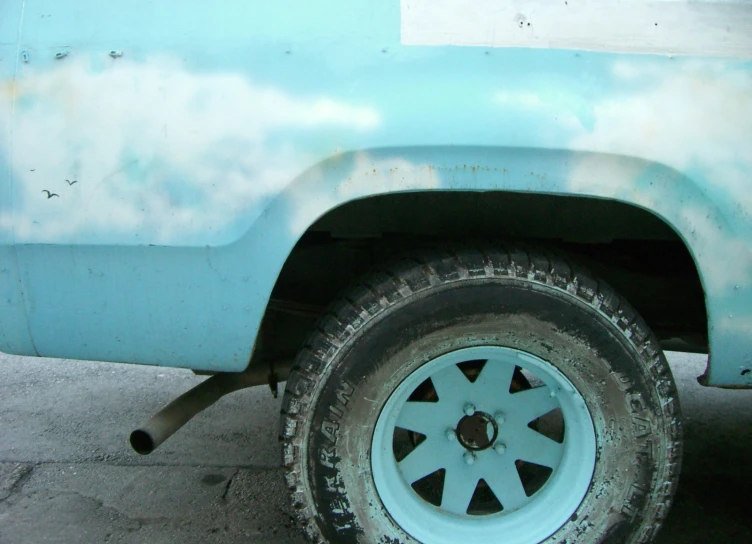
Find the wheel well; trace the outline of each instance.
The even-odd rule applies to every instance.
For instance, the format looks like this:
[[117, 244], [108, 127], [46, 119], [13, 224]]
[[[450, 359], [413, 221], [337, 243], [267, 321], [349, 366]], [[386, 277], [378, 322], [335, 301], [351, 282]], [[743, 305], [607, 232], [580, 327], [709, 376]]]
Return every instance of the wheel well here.
[[683, 351], [708, 352], [707, 319], [703, 289], [695, 264], [685, 244], [670, 226], [646, 210], [621, 202], [592, 198], [504, 192], [416, 192], [375, 196], [350, 202], [332, 210], [314, 223], [301, 238], [289, 256], [279, 276], [266, 311], [254, 352], [253, 362], [287, 359], [301, 347], [318, 317], [339, 292], [375, 265], [397, 254], [445, 241], [500, 240], [553, 247], [587, 267], [621, 293], [644, 318], [665, 348]]

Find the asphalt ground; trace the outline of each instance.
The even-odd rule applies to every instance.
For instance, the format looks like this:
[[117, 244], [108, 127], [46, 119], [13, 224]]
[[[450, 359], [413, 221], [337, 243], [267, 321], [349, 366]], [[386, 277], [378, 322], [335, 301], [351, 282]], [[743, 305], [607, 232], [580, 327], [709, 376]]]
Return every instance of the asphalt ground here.
[[[165, 404], [203, 379], [185, 370], [52, 359], [25, 358], [0, 354], [0, 544], [67, 543], [254, 543], [303, 543], [291, 516], [279, 466], [279, 447], [276, 436], [280, 399], [274, 399], [266, 386], [232, 393], [194, 419], [150, 456], [139, 456], [131, 451], [126, 440], [131, 430]], [[752, 543], [752, 392], [702, 388], [695, 380], [705, 367], [705, 356], [670, 353], [668, 357], [679, 386], [685, 424], [685, 462], [676, 502], [657, 541], [662, 544]]]

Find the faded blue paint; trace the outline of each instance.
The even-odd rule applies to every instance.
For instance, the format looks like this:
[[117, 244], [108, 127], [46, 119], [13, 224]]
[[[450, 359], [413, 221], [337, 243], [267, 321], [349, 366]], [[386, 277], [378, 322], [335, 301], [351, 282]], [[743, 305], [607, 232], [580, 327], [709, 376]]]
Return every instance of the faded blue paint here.
[[[314, 220], [345, 201], [383, 192], [429, 190], [507, 190], [618, 199], [650, 210], [676, 229], [693, 253], [706, 290], [712, 355], [711, 383], [722, 385], [752, 384], [740, 371], [752, 367], [752, 224], [748, 205], [752, 122], [752, 62], [545, 50], [401, 46], [399, 2], [329, 1], [314, 4], [295, 0], [259, 4], [239, 1], [162, 3], [141, 0], [119, 4], [26, 0], [20, 41], [21, 1], [0, 6], [0, 324], [0, 350], [16, 353], [154, 364], [212, 370], [240, 370], [247, 364], [259, 324], [277, 275], [298, 238]], [[61, 195], [47, 200], [42, 188]]]
[[[0, 349], [15, 353], [36, 354], [28, 326], [23, 301], [22, 286], [11, 229], [0, 227]], [[2, 2], [0, 8], [0, 96], [12, 91], [12, 83], [17, 64], [21, 62], [18, 41], [19, 25], [22, 15], [22, 4], [17, 2]], [[7, 216], [11, 212], [12, 194], [12, 152], [11, 125], [7, 123], [0, 123], [0, 191], [0, 217]], [[0, 100], [0, 120], [11, 119], [13, 103], [3, 97]]]

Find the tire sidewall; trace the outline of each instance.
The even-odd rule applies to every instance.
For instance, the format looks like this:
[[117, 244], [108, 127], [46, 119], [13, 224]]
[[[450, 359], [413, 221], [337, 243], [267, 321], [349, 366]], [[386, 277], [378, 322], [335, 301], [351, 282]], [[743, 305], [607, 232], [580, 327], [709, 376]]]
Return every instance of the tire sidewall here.
[[549, 362], [572, 382], [587, 404], [596, 433], [597, 457], [589, 492], [569, 521], [545, 541], [571, 544], [628, 542], [638, 540], [633, 521], [642, 515], [657, 484], [661, 464], [667, 462], [666, 440], [660, 440], [667, 420], [660, 396], [650, 379], [648, 364], [622, 330], [604, 315], [562, 290], [517, 279], [493, 279], [460, 282], [443, 286], [410, 297], [390, 307], [356, 331], [347, 341], [335, 347], [325, 366], [325, 372], [312, 392], [312, 410], [308, 417], [301, 450], [309, 454], [303, 470], [320, 530], [330, 542], [415, 542], [393, 520], [380, 501], [371, 470], [371, 443], [376, 422], [390, 395], [407, 376], [431, 360], [458, 349], [492, 345], [521, 350]]

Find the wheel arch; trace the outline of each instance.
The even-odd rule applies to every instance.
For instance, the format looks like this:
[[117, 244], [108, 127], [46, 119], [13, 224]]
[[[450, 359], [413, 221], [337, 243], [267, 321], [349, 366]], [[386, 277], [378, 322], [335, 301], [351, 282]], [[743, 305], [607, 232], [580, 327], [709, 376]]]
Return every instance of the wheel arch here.
[[[717, 219], [722, 228], [726, 227], [717, 209], [704, 195], [696, 182], [681, 173], [662, 165], [627, 156], [545, 149], [465, 147], [424, 147], [420, 148], [384, 148], [341, 154], [320, 163], [292, 183], [283, 194], [287, 222], [296, 242], [285, 254], [266, 314], [274, 310], [275, 301], [285, 297], [281, 287], [309, 240], [328, 232], [330, 238], [361, 240], [380, 236], [386, 230], [397, 232], [405, 225], [406, 211], [421, 210], [423, 227], [434, 224], [435, 232], [421, 232], [445, 237], [452, 228], [440, 216], [450, 200], [466, 214], [482, 206], [486, 224], [474, 233], [484, 238], [511, 237], [488, 224], [494, 205], [504, 201], [520, 203], [539, 208], [532, 218], [547, 217], [546, 212], [564, 202], [570, 215], [565, 221], [560, 218], [534, 233], [525, 235], [525, 228], [537, 225], [534, 220], [524, 224], [517, 222], [512, 238], [552, 239], [569, 237], [582, 242], [584, 216], [570, 213], [577, 210], [599, 215], [599, 225], [608, 224], [609, 216], [613, 219], [611, 238], [671, 242], [683, 255], [689, 273], [702, 283], [698, 296], [704, 318], [703, 333], [708, 333], [709, 300], [700, 260], [691, 240], [695, 232], [689, 232], [678, 203], [689, 201], [702, 213]], [[554, 236], [553, 228], [571, 230], [566, 236]], [[595, 230], [590, 229], [594, 242], [599, 242]], [[341, 279], [339, 289], [348, 283]], [[400, 211], [393, 213], [395, 202]]]

